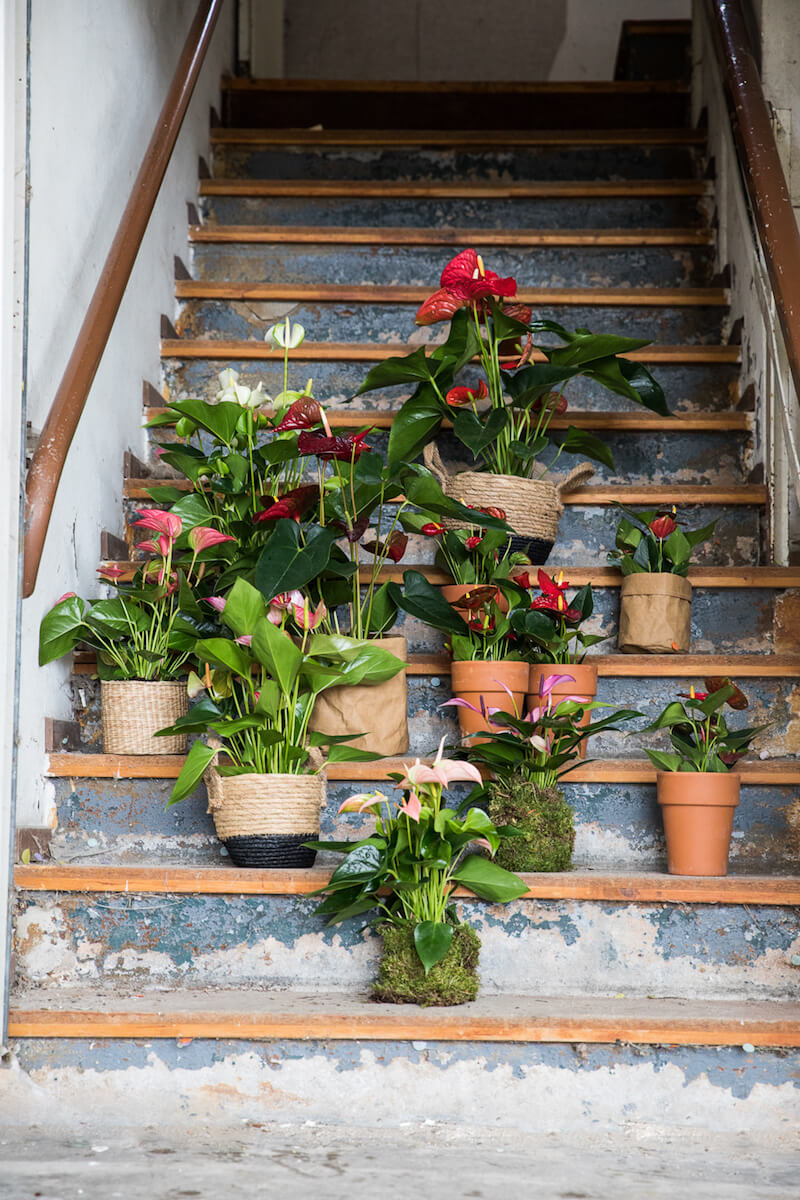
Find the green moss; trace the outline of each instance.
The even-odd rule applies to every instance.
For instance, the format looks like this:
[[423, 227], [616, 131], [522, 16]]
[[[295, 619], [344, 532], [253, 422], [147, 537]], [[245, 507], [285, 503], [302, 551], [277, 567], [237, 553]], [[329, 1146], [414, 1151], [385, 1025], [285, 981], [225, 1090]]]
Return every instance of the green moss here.
[[414, 945], [413, 925], [398, 926], [386, 923], [378, 927], [385, 941], [378, 977], [372, 991], [372, 999], [388, 1003], [412, 1003], [424, 1006], [445, 1006], [461, 1004], [476, 999], [479, 987], [479, 979], [477, 970], [481, 940], [472, 928], [464, 924], [455, 926], [451, 945], [445, 957], [431, 969], [427, 977]]
[[504, 840], [497, 851], [496, 860], [503, 867], [514, 872], [546, 872], [565, 871], [570, 869], [575, 837], [574, 813], [557, 787], [541, 788], [526, 779], [513, 778], [492, 784], [488, 813], [496, 826], [513, 825], [524, 835]]

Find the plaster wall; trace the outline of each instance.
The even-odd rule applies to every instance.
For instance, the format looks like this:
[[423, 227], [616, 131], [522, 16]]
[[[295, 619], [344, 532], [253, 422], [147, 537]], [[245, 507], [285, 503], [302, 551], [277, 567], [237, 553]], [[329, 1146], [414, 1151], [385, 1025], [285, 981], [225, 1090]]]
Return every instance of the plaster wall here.
[[[111, 242], [196, 8], [195, 0], [72, 0], [67, 4], [33, 2], [30, 33], [30, 251], [28, 321], [27, 416], [35, 431], [41, 428]], [[173, 254], [186, 255], [186, 201], [194, 198], [198, 154], [207, 153], [209, 104], [218, 105], [219, 80], [232, 63], [232, 4], [223, 11], [186, 120], [64, 471], [35, 592], [23, 605], [20, 707], [18, 825], [41, 825], [54, 821], [52, 790], [42, 778], [44, 716], [70, 717], [69, 664], [61, 661], [41, 670], [37, 664], [38, 627], [42, 616], [62, 593], [94, 594], [102, 528], [120, 534], [122, 456], [127, 447], [143, 453], [142, 379], [159, 380], [159, 313], [173, 313]]]

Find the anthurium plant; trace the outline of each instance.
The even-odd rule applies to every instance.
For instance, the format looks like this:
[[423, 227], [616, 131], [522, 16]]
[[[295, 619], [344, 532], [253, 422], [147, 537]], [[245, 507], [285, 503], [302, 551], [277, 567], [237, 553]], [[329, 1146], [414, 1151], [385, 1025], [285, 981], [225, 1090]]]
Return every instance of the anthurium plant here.
[[[442, 271], [440, 289], [425, 301], [415, 317], [420, 326], [450, 321], [447, 339], [432, 349], [421, 346], [406, 357], [392, 357], [371, 369], [358, 392], [398, 385], [414, 385], [416, 390], [394, 419], [389, 442], [389, 461], [412, 461], [437, 434], [445, 419], [452, 421], [454, 434], [481, 467], [491, 473], [536, 478], [550, 470], [562, 454], [577, 454], [614, 466], [610, 451], [600, 439], [571, 424], [550, 457], [541, 458], [551, 444], [550, 428], [554, 417], [568, 408], [564, 390], [569, 382], [580, 375], [653, 411], [669, 415], [662, 389], [642, 364], [621, 357], [648, 344], [645, 340], [567, 329], [552, 320], [533, 321], [531, 307], [516, 301], [517, 285], [513, 278], [502, 278], [484, 266], [481, 256], [472, 248], [459, 253]], [[482, 373], [476, 388], [456, 383], [462, 370], [476, 358]]]
[[[605, 640], [603, 636], [584, 633], [579, 627], [592, 616], [594, 608], [592, 588], [590, 583], [575, 592], [570, 600], [565, 596], [570, 582], [563, 579], [563, 571], [552, 577], [539, 567], [537, 574], [539, 593], [529, 603], [514, 608], [509, 615], [511, 627], [519, 638], [519, 648], [524, 657], [535, 663], [569, 664], [582, 662], [589, 648]], [[514, 573], [514, 581], [524, 587], [530, 584], [530, 573], [521, 568]]]
[[483, 515], [505, 520], [505, 511], [497, 507], [478, 508], [467, 505], [473, 512], [473, 524], [456, 529], [448, 529], [439, 521], [431, 520], [431, 514], [422, 514], [415, 519], [413, 527], [424, 536], [435, 539], [437, 546], [435, 563], [449, 573], [456, 584], [479, 587], [498, 584], [513, 577], [516, 570], [531, 566], [527, 555], [511, 551], [508, 534], [502, 530], [486, 528], [482, 523]]
[[503, 611], [497, 600], [506, 595], [509, 604], [519, 600], [524, 592], [509, 579], [500, 584], [480, 586], [458, 602], [459, 608], [469, 615], [464, 619], [444, 598], [440, 590], [429, 583], [421, 573], [413, 570], [404, 572], [402, 589], [397, 583], [391, 582], [388, 591], [400, 608], [449, 636], [449, 645], [454, 661], [496, 661], [522, 658], [516, 644], [517, 636], [512, 628], [507, 611]]
[[[190, 696], [205, 694], [177, 724], [159, 734], [212, 734], [223, 747], [225, 759], [218, 768], [221, 774], [301, 774], [313, 769], [309, 761], [310, 749], [329, 744], [328, 761], [369, 761], [377, 756], [345, 745], [345, 739], [309, 732], [309, 722], [317, 695], [331, 686], [384, 681], [403, 667], [396, 658], [376, 645], [315, 632], [320, 616], [291, 594], [275, 598], [270, 605], [253, 585], [239, 578], [225, 598], [211, 597], [210, 607], [219, 613], [218, 635], [196, 639], [191, 651], [194, 660], [205, 667], [201, 675], [190, 675]], [[196, 740], [174, 787], [169, 804], [177, 803], [191, 793], [218, 752], [213, 747]]]
[[[617, 731], [621, 724], [642, 715], [634, 710], [620, 709], [586, 725], [578, 723], [585, 712], [598, 713], [612, 706], [604, 702], [588, 701], [584, 697], [559, 694], [557, 698], [552, 693], [559, 684], [575, 682], [569, 673], [554, 673], [541, 679], [536, 705], [524, 716], [516, 711], [509, 692], [511, 712], [490, 708], [478, 709], [468, 701], [458, 698], [444, 702], [443, 706], [465, 707], [481, 713], [487, 721], [487, 727], [475, 744], [471, 743], [459, 752], [472, 763], [482, 765], [500, 780], [515, 778], [535, 783], [544, 789], [556, 785], [559, 779], [578, 764], [581, 743], [587, 737], [606, 731]], [[471, 793], [469, 800], [474, 803], [484, 795], [484, 791]]]
[[390, 774], [402, 799], [391, 799], [380, 791], [350, 797], [340, 808], [340, 812], [372, 813], [377, 820], [374, 834], [355, 842], [313, 842], [308, 847], [347, 855], [323, 889], [328, 895], [316, 911], [332, 925], [377, 909], [380, 920], [413, 928], [414, 944], [426, 973], [448, 953], [459, 918], [449, 896], [455, 887], [463, 886], [482, 898], [495, 903], [512, 901], [527, 892], [525, 881], [491, 861], [490, 857], [469, 852], [476, 842], [492, 857], [508, 831], [496, 828], [486, 813], [475, 807], [462, 816], [444, 804], [443, 791], [456, 781], [481, 782], [480, 772], [472, 764], [444, 759], [442, 742], [431, 766], [417, 761], [402, 772]]
[[639, 732], [645, 734], [667, 729], [674, 753], [646, 749], [647, 756], [659, 770], [673, 772], [729, 772], [738, 760], [748, 753], [755, 738], [767, 725], [730, 730], [722, 710], [726, 707], [738, 711], [746, 709], [750, 704], [740, 689], [727, 678], [712, 677], [705, 680], [705, 691], [696, 691], [692, 684], [689, 693], [678, 693], [679, 699], [669, 703], [656, 720]]
[[235, 539], [209, 526], [195, 525], [185, 534], [179, 515], [157, 509], [142, 509], [133, 525], [154, 535], [138, 543], [135, 549], [152, 556], [135, 569], [132, 580], [120, 566], [111, 565], [98, 568], [99, 577], [117, 591], [113, 598], [85, 601], [72, 592], [65, 594], [43, 619], [40, 629], [39, 662], [42, 666], [74, 650], [79, 643], [96, 649], [98, 674], [101, 679], [132, 680], [169, 680], [186, 673], [188, 658], [198, 636], [210, 626], [199, 602], [220, 564], [216, 560]]
[[686, 577], [694, 549], [712, 537], [715, 527], [715, 521], [695, 530], [688, 530], [680, 520], [676, 506], [666, 509], [634, 512], [617, 503], [622, 513], [616, 535], [616, 549], [608, 553], [608, 561], [618, 565], [624, 575], [646, 572], [670, 573]]

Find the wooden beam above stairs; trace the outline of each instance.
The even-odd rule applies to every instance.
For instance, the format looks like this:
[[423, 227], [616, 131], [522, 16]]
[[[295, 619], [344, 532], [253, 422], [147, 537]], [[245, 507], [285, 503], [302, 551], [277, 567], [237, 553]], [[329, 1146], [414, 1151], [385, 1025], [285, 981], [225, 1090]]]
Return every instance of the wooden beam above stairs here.
[[336, 244], [404, 246], [439, 246], [518, 247], [531, 248], [549, 246], [572, 247], [615, 247], [712, 245], [714, 241], [713, 231], [700, 227], [681, 229], [524, 229], [502, 230], [483, 228], [361, 227], [309, 226], [209, 225], [190, 226], [188, 239], [196, 244], [218, 243], [235, 244]]
[[525, 182], [441, 181], [431, 182], [392, 180], [285, 180], [229, 178], [200, 179], [197, 192], [202, 196], [342, 198], [489, 199], [493, 200], [551, 198], [675, 197], [713, 195], [713, 181], [698, 179], [659, 180], [641, 179], [586, 181], [545, 180]]

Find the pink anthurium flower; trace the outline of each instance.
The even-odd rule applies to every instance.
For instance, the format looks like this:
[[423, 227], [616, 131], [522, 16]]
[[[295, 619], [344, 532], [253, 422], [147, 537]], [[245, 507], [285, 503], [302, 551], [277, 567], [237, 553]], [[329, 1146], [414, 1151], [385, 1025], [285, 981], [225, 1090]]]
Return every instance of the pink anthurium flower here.
[[136, 544], [135, 549], [144, 553], [150, 553], [159, 555], [165, 558], [169, 553], [172, 545], [172, 541], [167, 534], [162, 534], [156, 539], [148, 539]]
[[189, 544], [196, 554], [201, 552], [215, 545], [236, 540], [233, 536], [225, 534], [211, 527], [203, 526], [195, 526], [189, 531], [188, 538]]
[[415, 791], [411, 791], [404, 803], [400, 804], [398, 810], [406, 815], [412, 820], [418, 823], [421, 815], [421, 799]]
[[248, 648], [251, 646], [252, 640], [252, 635], [242, 635], [234, 639], [237, 643], [244, 646]]
[[179, 516], [170, 512], [158, 509], [143, 509], [138, 512], [139, 519], [132, 524], [136, 526], [163, 534], [174, 540], [180, 535], [182, 528], [182, 521]]
[[122, 577], [125, 573], [124, 569], [112, 564], [97, 568], [97, 572], [100, 577], [105, 580], [111, 582], [115, 581]]
[[345, 812], [353, 812], [362, 813], [366, 811], [379, 812], [381, 803], [388, 802], [386, 797], [381, 791], [377, 790], [369, 793], [358, 793], [345, 800], [337, 810], [338, 814]]
[[430, 766], [421, 762], [419, 757], [412, 766], [406, 768], [406, 775], [398, 786], [402, 788], [412, 788], [421, 784], [434, 783], [446, 787], [454, 782], [463, 781], [482, 782], [482, 778], [477, 767], [469, 763], [443, 759], [444, 738], [442, 738], [435, 759]]
[[224, 597], [216, 596], [210, 596], [204, 598], [207, 603], [218, 612], [221, 613], [224, 611], [227, 601]]

